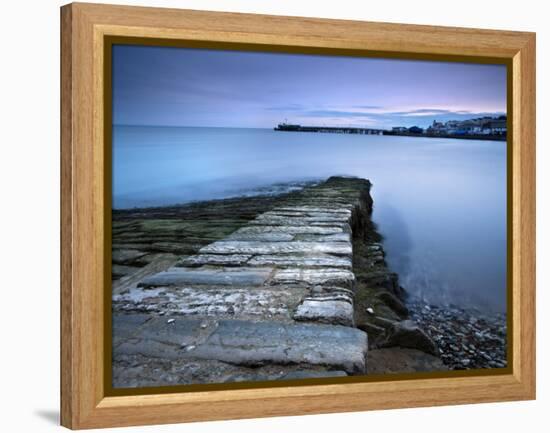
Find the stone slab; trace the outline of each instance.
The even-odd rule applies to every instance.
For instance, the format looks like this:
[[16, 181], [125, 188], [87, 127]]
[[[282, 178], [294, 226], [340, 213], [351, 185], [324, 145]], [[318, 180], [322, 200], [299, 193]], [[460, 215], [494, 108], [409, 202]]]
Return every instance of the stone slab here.
[[353, 304], [346, 300], [337, 300], [329, 298], [307, 298], [298, 307], [293, 317], [298, 321], [312, 321], [330, 324], [337, 324], [347, 326], [354, 326], [353, 313]]
[[226, 240], [249, 241], [273, 242], [292, 241], [295, 235], [293, 234], [281, 232], [273, 232], [253, 233], [249, 233], [237, 231], [225, 238]]
[[296, 216], [296, 217], [281, 216], [267, 212], [257, 217], [253, 222], [257, 222], [261, 223], [268, 222], [279, 222], [285, 225], [307, 225], [311, 223], [349, 223], [349, 217], [345, 216], [338, 216], [340, 215], [332, 216], [328, 215], [311, 217], [307, 216], [300, 217]]
[[114, 357], [138, 354], [149, 357], [164, 359], [179, 360], [187, 358], [194, 359], [216, 360], [236, 365], [257, 366], [272, 364], [286, 365], [291, 364], [318, 366], [325, 366], [351, 374], [365, 373], [368, 345], [367, 334], [355, 328], [333, 325], [269, 322], [256, 322], [237, 320], [224, 320], [210, 324], [204, 330], [202, 321], [187, 319], [177, 319], [171, 322], [163, 319], [157, 319], [142, 326], [139, 334], [115, 348]]
[[271, 322], [221, 321], [216, 331], [210, 336], [206, 342], [194, 351], [194, 356], [210, 359], [216, 359], [234, 364], [261, 365], [269, 363], [278, 364], [301, 364], [324, 365], [343, 370], [348, 373], [365, 373], [365, 359], [367, 351], [367, 334], [355, 328], [333, 325], [305, 324], [286, 324]]
[[166, 271], [155, 274], [142, 280], [139, 286], [146, 287], [196, 284], [201, 285], [261, 285], [265, 283], [272, 272], [272, 268], [250, 267], [226, 268], [198, 268], [172, 267]]
[[113, 249], [112, 254], [112, 263], [117, 264], [123, 265], [129, 263], [142, 257], [149, 253], [143, 251], [132, 249]]
[[246, 318], [255, 319], [262, 318], [276, 320], [290, 320], [294, 309], [308, 293], [307, 288], [277, 286], [265, 288], [249, 287], [230, 288], [222, 286], [215, 287], [200, 286], [196, 287], [164, 287], [152, 289], [146, 289], [141, 287], [132, 289], [126, 293], [113, 297], [113, 304], [118, 311], [143, 311], [173, 315], [197, 316], [215, 318]]
[[176, 264], [177, 267], [191, 267], [207, 265], [232, 266], [242, 266], [253, 256], [249, 255], [243, 255], [239, 254], [231, 255], [200, 254], [185, 257]]
[[340, 284], [350, 289], [355, 279], [353, 272], [344, 269], [334, 268], [322, 268], [318, 269], [314, 268], [289, 268], [285, 269], [280, 269], [275, 272], [271, 281], [272, 284], [282, 283], [293, 284], [297, 284], [304, 283], [309, 285], [336, 284]]
[[309, 234], [302, 234], [296, 235], [295, 239], [296, 241], [317, 242], [346, 242], [351, 243], [351, 233], [347, 232], [342, 232], [344, 233], [339, 233], [327, 235]]
[[352, 207], [350, 205], [348, 208], [340, 207], [326, 207], [304, 206], [294, 206], [292, 207], [286, 206], [274, 208], [273, 212], [284, 212], [286, 211], [290, 212], [313, 213], [320, 213], [343, 214], [351, 217], [351, 211]]
[[298, 226], [272, 225], [274, 226], [264, 225], [250, 225], [238, 229], [235, 233], [249, 234], [272, 233], [304, 234], [323, 234], [327, 235], [332, 234], [342, 233], [345, 231], [340, 227], [334, 227]]
[[328, 255], [329, 254], [305, 255], [294, 255], [260, 255], [252, 257], [248, 263], [249, 265], [260, 266], [274, 266], [283, 267], [287, 266], [298, 267], [340, 267], [350, 269], [352, 268], [352, 260], [348, 257]]
[[199, 253], [206, 254], [281, 254], [304, 253], [322, 253], [351, 256], [352, 252], [352, 248], [350, 244], [339, 242], [302, 242], [298, 241], [290, 242], [279, 242], [271, 243], [248, 241], [217, 241], [200, 249]]

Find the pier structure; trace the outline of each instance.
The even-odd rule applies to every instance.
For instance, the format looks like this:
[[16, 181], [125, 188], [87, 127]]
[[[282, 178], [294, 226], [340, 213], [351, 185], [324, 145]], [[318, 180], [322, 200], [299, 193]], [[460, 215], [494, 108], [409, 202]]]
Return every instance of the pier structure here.
[[309, 132], [326, 133], [352, 134], [371, 135], [383, 135], [386, 130], [380, 129], [371, 128], [351, 127], [345, 127], [341, 126], [337, 127], [321, 126], [304, 126], [296, 124], [291, 124], [283, 123], [278, 125], [273, 130], [280, 131]]
[[272, 203], [269, 209], [223, 238], [200, 247], [195, 253], [175, 256], [168, 260], [135, 273], [136, 278], [127, 277], [125, 284], [114, 286], [112, 302], [113, 356], [113, 386], [124, 387], [330, 377], [367, 374], [368, 370], [369, 343], [391, 334], [408, 312], [399, 299], [403, 293], [396, 276], [387, 269], [381, 244], [372, 237], [370, 182], [366, 179], [334, 177], [324, 182], [283, 196]]

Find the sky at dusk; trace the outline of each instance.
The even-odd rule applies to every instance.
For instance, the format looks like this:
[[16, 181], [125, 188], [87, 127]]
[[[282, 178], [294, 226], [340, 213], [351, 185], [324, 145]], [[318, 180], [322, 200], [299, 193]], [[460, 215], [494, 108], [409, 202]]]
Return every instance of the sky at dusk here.
[[115, 124], [136, 125], [239, 127], [270, 128], [284, 121], [305, 125], [350, 126], [389, 128], [396, 126], [428, 126], [432, 121], [461, 120], [488, 115], [506, 114], [506, 69], [504, 65], [491, 65], [403, 60], [269, 53], [117, 45], [113, 47], [113, 119]]

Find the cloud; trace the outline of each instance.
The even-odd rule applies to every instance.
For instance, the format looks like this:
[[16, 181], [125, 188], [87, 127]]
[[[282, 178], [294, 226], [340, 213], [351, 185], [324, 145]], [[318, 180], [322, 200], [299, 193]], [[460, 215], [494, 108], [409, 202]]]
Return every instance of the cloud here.
[[384, 107], [383, 106], [373, 105], [355, 105], [351, 108], [364, 109], [370, 110], [372, 109], [376, 110], [380, 109], [384, 109]]
[[367, 112], [355, 111], [335, 110], [331, 110], [323, 109], [321, 110], [309, 110], [302, 113], [304, 115], [314, 117], [369, 117], [372, 113]]
[[267, 107], [266, 110], [269, 111], [277, 111], [275, 112], [284, 111], [295, 111], [304, 110], [305, 108], [302, 104], [298, 104], [294, 103], [295, 104], [280, 105]]
[[420, 116], [429, 115], [450, 114], [454, 111], [446, 109], [428, 108], [424, 108], [422, 109], [416, 109], [405, 111], [397, 111], [386, 113], [388, 114], [398, 116]]
[[480, 111], [456, 110], [441, 108], [416, 108], [407, 110], [384, 109], [374, 110], [321, 109], [315, 110], [311, 109], [293, 112], [291, 121], [296, 123], [316, 125], [316, 124], [335, 125], [353, 125], [374, 127], [389, 128], [395, 126], [416, 126], [427, 127], [435, 120], [439, 122], [444, 122], [450, 120], [465, 120], [487, 116], [495, 117], [506, 113], [498, 111]]

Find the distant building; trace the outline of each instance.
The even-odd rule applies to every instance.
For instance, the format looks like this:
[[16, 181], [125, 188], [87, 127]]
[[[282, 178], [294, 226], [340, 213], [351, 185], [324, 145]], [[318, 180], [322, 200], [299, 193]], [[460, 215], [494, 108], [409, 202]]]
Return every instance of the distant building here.
[[440, 122], [436, 122], [435, 119], [432, 124], [432, 125], [427, 128], [426, 133], [429, 135], [443, 135], [447, 134], [447, 129], [444, 123]]
[[408, 128], [408, 132], [412, 134], [421, 134], [425, 131], [423, 129], [417, 126], [413, 126], [413, 127]]
[[497, 118], [486, 116], [483, 117], [461, 121], [455, 120], [451, 120], [444, 123], [435, 121], [426, 129], [426, 135], [439, 136], [466, 135], [506, 135], [506, 116], [500, 116]]
[[404, 133], [408, 132], [408, 131], [407, 127], [393, 127], [392, 130], [392, 132], [397, 133]]
[[507, 123], [506, 119], [500, 119], [499, 117], [499, 119], [488, 122], [488, 128], [494, 133], [498, 134], [502, 134], [507, 132]]

